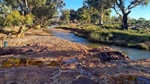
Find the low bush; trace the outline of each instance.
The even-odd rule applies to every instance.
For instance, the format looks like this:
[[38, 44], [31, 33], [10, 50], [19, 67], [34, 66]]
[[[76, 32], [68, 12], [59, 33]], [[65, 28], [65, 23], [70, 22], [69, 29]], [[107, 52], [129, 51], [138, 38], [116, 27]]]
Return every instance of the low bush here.
[[78, 26], [78, 31], [79, 30], [84, 32], [80, 32], [76, 31], [78, 32], [76, 34], [80, 36], [88, 38], [91, 41], [93, 41], [105, 43], [109, 43], [122, 46], [126, 46], [138, 48], [143, 49], [149, 50], [150, 45], [149, 47], [147, 44], [144, 44], [145, 42], [150, 40], [150, 34], [146, 33], [143, 33], [136, 30], [121, 30], [116, 28], [120, 28], [118, 27], [115, 28], [114, 26], [113, 28], [109, 27], [108, 28], [104, 25], [103, 27], [106, 27], [104, 28], [98, 26], [92, 25], [85, 25], [83, 26]]
[[120, 29], [120, 25], [118, 24], [105, 24], [101, 27], [103, 28], [108, 29]]

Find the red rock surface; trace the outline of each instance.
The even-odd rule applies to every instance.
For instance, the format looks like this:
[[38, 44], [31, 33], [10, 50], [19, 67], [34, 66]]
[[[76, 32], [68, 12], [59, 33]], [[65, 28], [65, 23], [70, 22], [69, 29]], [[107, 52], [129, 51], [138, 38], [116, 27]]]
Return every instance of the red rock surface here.
[[[13, 45], [9, 45], [9, 47], [5, 48], [1, 48], [0, 53], [1, 53], [0, 58], [0, 66], [2, 66], [3, 62], [10, 61], [12, 64], [13, 62], [11, 58], [20, 58], [29, 59], [35, 61], [42, 62], [42, 64], [38, 65], [38, 63], [33, 65], [27, 64], [24, 65], [26, 66], [13, 66], [5, 68], [0, 67], [0, 84], [9, 84], [13, 83], [24, 84], [75, 84], [80, 84], [84, 83], [91, 84], [114, 84], [115, 82], [120, 83], [124, 80], [129, 84], [133, 84], [131, 79], [130, 81], [126, 80], [130, 76], [139, 77], [143, 77], [150, 81], [150, 59], [145, 59], [141, 60], [133, 61], [128, 58], [128, 56], [117, 50], [107, 47], [94, 48], [92, 49], [82, 45], [74, 43], [64, 40], [51, 36], [45, 36], [32, 36], [36, 38], [32, 38], [31, 40], [30, 36], [28, 39], [21, 41], [14, 39], [14, 40], [19, 42], [14, 44], [13, 43], [13, 39], [9, 40], [9, 44]], [[65, 64], [66, 60], [74, 60], [72, 59], [77, 59], [77, 61], [66, 63]], [[20, 44], [20, 45], [16, 47], [14, 45], [16, 44]], [[22, 39], [26, 39], [24, 38], [19, 38]]]

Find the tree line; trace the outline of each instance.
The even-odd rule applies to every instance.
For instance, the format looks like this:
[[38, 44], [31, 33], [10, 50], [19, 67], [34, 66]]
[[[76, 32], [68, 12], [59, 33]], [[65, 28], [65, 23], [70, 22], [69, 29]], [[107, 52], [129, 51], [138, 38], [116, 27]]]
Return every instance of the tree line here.
[[[55, 17], [56, 15], [58, 16], [60, 11], [62, 12], [61, 19], [61, 20], [65, 20], [62, 22], [66, 22], [66, 23], [70, 21], [73, 22], [79, 22], [82, 24], [86, 23], [90, 23], [99, 24], [99, 26], [101, 26], [105, 23], [110, 22], [108, 21], [112, 22], [112, 20], [120, 22], [122, 30], [123, 29], [128, 29], [128, 16], [131, 12], [132, 9], [138, 6], [146, 6], [149, 4], [150, 0], [84, 0], [83, 2], [83, 6], [77, 10], [61, 10], [65, 4], [63, 0], [0, 0], [0, 20], [1, 18], [0, 25], [1, 27], [10, 26], [24, 25], [28, 25], [32, 27], [36, 25], [49, 25], [51, 21], [51, 19]], [[116, 14], [120, 15], [119, 16], [118, 20], [114, 17], [110, 17], [111, 9], [115, 10]]]
[[[117, 22], [120, 22], [121, 26], [121, 29], [125, 29], [127, 30], [129, 26], [128, 21], [128, 16], [131, 12], [132, 9], [138, 6], [147, 6], [149, 4], [150, 0], [84, 0], [83, 5], [83, 6], [76, 11], [74, 10], [63, 10], [62, 13], [61, 20], [65, 20], [67, 23], [69, 20], [72, 21], [77, 20], [82, 23], [98, 23], [100, 27], [101, 26], [105, 23], [110, 21], [111, 23], [113, 19], [115, 21]], [[116, 17], [110, 17], [111, 9], [113, 9], [116, 13], [116, 14], [120, 15], [119, 16], [117, 20]]]

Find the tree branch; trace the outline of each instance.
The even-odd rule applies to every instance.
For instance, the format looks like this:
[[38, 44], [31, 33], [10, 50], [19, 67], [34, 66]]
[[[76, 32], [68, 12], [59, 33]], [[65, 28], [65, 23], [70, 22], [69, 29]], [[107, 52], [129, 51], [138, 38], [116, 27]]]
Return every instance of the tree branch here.
[[113, 6], [111, 7], [115, 10], [116, 14], [119, 14], [117, 15], [122, 16], [118, 11], [115, 6], [113, 8]]
[[128, 6], [126, 10], [130, 10], [135, 7], [141, 3], [141, 2], [142, 1], [138, 2], [135, 0], [136, 1], [132, 1], [129, 6]]

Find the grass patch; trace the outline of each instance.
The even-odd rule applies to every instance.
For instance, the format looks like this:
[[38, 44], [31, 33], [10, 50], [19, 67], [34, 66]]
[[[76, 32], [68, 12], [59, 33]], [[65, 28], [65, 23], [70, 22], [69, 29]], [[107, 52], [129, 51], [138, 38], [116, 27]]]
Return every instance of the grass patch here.
[[90, 40], [91, 41], [97, 42], [108, 43], [122, 46], [126, 46], [131, 47], [143, 49], [150, 50], [149, 48], [150, 46], [144, 43], [147, 41], [150, 41], [150, 31], [145, 31], [150, 29], [143, 30], [145, 29], [134, 30], [128, 29], [130, 30], [121, 30], [120, 31], [119, 26], [118, 24], [110, 25], [104, 25], [101, 27], [94, 25], [90, 25], [90, 24], [88, 25], [78, 25], [77, 28], [72, 28], [68, 26], [68, 28], [66, 25], [66, 30], [67, 28], [73, 30], [71, 29], [76, 29], [76, 33], [74, 33], [78, 36], [84, 37]]

